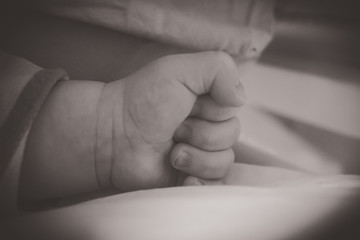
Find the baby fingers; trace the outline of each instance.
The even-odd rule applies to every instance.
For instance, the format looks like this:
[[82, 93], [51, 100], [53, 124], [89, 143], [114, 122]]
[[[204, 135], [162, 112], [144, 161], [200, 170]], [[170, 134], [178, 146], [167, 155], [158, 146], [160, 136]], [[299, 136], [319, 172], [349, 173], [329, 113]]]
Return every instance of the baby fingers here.
[[178, 143], [180, 144], [175, 145], [171, 152], [170, 156], [170, 160], [174, 168], [193, 176], [204, 179], [218, 179], [223, 178], [226, 174], [230, 165], [234, 160], [234, 154], [231, 148], [221, 151], [213, 152], [209, 152], [201, 150], [189, 145], [182, 143]]
[[183, 182], [182, 185], [185, 186], [193, 186], [206, 185], [210, 186], [211, 185], [226, 185], [226, 184], [223, 178], [221, 179], [210, 180], [206, 179], [200, 179], [196, 177], [192, 176], [187, 176]]
[[198, 97], [194, 105], [190, 114], [190, 116], [199, 118], [211, 121], [222, 121], [227, 120], [233, 117], [238, 113], [239, 109], [239, 107], [230, 107], [221, 105], [215, 102], [212, 97], [208, 94], [206, 94]]
[[227, 149], [231, 147], [238, 138], [240, 131], [240, 123], [237, 117], [234, 117], [228, 120], [220, 122], [212, 122], [200, 119], [194, 118], [189, 118], [184, 121], [176, 130], [173, 138], [175, 142], [187, 143], [197, 148], [207, 151], [217, 151]]

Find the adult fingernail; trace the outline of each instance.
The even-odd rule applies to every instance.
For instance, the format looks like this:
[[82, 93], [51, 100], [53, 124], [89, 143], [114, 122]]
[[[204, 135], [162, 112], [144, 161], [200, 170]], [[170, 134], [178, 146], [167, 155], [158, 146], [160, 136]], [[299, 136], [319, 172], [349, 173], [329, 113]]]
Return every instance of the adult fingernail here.
[[191, 158], [189, 154], [186, 152], [182, 150], [180, 150], [176, 156], [175, 161], [175, 166], [178, 167], [182, 168], [190, 166], [191, 162]]

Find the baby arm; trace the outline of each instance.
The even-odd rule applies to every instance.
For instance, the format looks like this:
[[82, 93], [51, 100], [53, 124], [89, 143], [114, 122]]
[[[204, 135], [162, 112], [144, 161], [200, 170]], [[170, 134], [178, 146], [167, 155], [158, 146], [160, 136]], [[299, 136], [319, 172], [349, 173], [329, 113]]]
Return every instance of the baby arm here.
[[161, 58], [151, 63], [135, 73], [123, 79], [106, 84], [88, 81], [65, 81], [58, 84], [43, 107], [30, 132], [22, 174], [21, 193], [27, 199], [39, 199], [79, 194], [113, 187], [121, 191], [129, 191], [156, 187], [175, 186], [178, 180], [178, 173], [172, 166], [194, 177], [209, 179], [219, 179], [225, 176], [227, 169], [234, 157], [231, 147], [239, 135], [239, 121], [234, 117], [237, 108], [243, 104], [244, 98], [243, 88], [239, 80], [235, 64], [227, 54], [216, 52], [175, 55]]
[[57, 83], [47, 98], [32, 126], [29, 134], [25, 151], [21, 174], [19, 196], [29, 200], [43, 199], [73, 195], [97, 191], [98, 187], [94, 165], [94, 146], [97, 116], [97, 103], [104, 83], [92, 81], [61, 81]]

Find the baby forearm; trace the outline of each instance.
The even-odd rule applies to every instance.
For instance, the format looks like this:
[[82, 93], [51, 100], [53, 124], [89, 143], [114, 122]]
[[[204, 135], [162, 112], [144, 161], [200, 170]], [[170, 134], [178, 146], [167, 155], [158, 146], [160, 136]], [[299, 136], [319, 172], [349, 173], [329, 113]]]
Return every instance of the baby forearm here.
[[33, 200], [67, 196], [96, 191], [99, 187], [97, 181], [95, 167], [94, 150], [97, 122], [97, 104], [104, 84], [99, 82], [87, 81], [62, 81], [57, 84], [49, 95], [31, 129], [27, 142], [22, 169], [20, 187], [20, 196], [26, 200]]

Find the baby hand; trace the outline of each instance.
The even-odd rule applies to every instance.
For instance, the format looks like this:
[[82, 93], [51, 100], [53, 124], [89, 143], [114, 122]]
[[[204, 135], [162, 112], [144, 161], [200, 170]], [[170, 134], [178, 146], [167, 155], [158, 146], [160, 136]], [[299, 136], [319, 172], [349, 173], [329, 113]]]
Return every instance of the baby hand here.
[[[234, 161], [234, 155], [231, 147], [238, 137], [240, 129], [238, 120], [235, 116], [237, 110], [244, 102], [244, 89], [238, 78], [237, 68], [231, 57], [221, 52], [205, 52], [201, 53], [173, 55], [160, 58], [124, 79], [108, 83], [104, 88], [100, 103], [100, 114], [108, 112], [107, 116], [111, 116], [113, 129], [110, 137], [112, 142], [111, 159], [99, 163], [98, 172], [104, 185], [110, 184], [123, 191], [127, 191], [176, 185], [178, 181], [178, 173], [173, 167], [192, 176], [205, 179], [219, 179], [225, 176], [229, 165]], [[112, 102], [113, 108], [109, 111], [102, 109], [102, 102]], [[110, 175], [110, 181], [107, 180], [106, 175]]]

